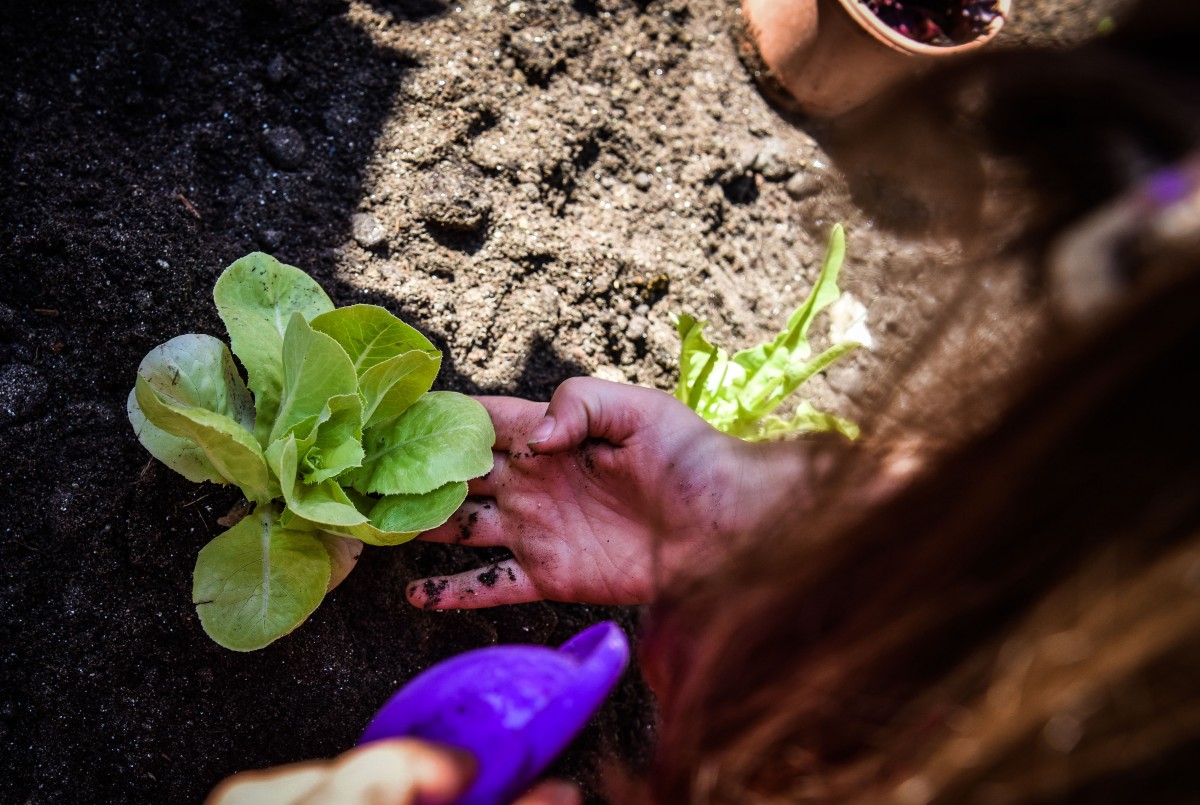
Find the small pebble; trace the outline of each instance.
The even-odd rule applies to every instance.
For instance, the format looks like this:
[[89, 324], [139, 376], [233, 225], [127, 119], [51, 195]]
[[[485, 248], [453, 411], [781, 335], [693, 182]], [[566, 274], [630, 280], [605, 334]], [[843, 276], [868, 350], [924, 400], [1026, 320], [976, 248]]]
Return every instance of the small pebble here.
[[753, 169], [758, 159], [762, 146], [756, 141], [752, 141], [741, 146], [737, 150], [737, 155], [734, 160], [734, 165], [737, 173], [744, 173]]
[[801, 200], [816, 195], [822, 191], [824, 185], [822, 177], [815, 172], [805, 171], [800, 171], [793, 174], [786, 183], [785, 190], [790, 197], [795, 200]]
[[258, 232], [258, 240], [260, 245], [268, 251], [278, 250], [284, 241], [284, 235], [282, 231], [274, 229], [263, 229]]
[[634, 177], [634, 184], [639, 190], [646, 191], [650, 188], [653, 182], [653, 175], [644, 171], [642, 172], [638, 172]]
[[419, 180], [418, 191], [413, 198], [414, 210], [418, 217], [427, 223], [450, 230], [473, 231], [483, 227], [492, 211], [492, 200], [487, 193], [483, 175], [472, 165], [449, 162], [443, 162], [427, 171]]
[[623, 371], [616, 367], [607, 365], [600, 365], [592, 372], [592, 376], [604, 380], [617, 383], [629, 383], [630, 379]]
[[266, 71], [266, 77], [269, 84], [276, 86], [280, 85], [287, 78], [288, 72], [288, 66], [286, 61], [282, 55], [278, 54], [268, 63]]
[[289, 171], [298, 169], [303, 163], [307, 153], [307, 148], [300, 133], [292, 127], [283, 126], [268, 129], [262, 136], [262, 147], [264, 154], [270, 162], [278, 168]]
[[385, 228], [371, 213], [355, 213], [350, 220], [352, 237], [361, 246], [366, 249], [372, 249], [384, 243], [387, 235]]
[[766, 141], [754, 161], [754, 169], [768, 181], [782, 181], [792, 175], [795, 170], [794, 164], [790, 158], [788, 146], [780, 140], [772, 138]]
[[629, 322], [627, 331], [627, 336], [632, 340], [640, 340], [644, 338], [649, 328], [649, 322], [646, 317], [639, 315], [632, 318]]

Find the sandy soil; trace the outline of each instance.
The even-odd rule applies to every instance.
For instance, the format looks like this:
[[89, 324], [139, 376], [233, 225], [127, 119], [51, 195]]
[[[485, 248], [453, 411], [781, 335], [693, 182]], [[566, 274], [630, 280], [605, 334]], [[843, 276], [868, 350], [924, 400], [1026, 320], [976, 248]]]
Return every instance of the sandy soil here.
[[[0, 14], [0, 65], [6, 111], [0, 121], [0, 547], [0, 755], [0, 800], [7, 802], [197, 802], [215, 781], [238, 769], [334, 753], [350, 746], [371, 713], [398, 685], [432, 662], [468, 648], [508, 641], [561, 642], [588, 622], [615, 616], [635, 634], [637, 612], [543, 603], [480, 613], [421, 613], [402, 603], [402, 584], [415, 576], [475, 567], [488, 557], [441, 545], [367, 551], [355, 572], [298, 632], [253, 655], [234, 655], [210, 643], [200, 629], [188, 596], [196, 551], [220, 530], [214, 521], [237, 501], [231, 490], [194, 486], [151, 461], [135, 441], [123, 409], [138, 361], [151, 347], [183, 332], [224, 333], [211, 302], [211, 285], [225, 264], [258, 249], [311, 272], [338, 303], [380, 303], [430, 335], [446, 352], [440, 388], [546, 398], [564, 378], [582, 373], [666, 388], [674, 383], [677, 343], [669, 315], [683, 310], [712, 321], [712, 338], [735, 349], [773, 335], [814, 278], [831, 225], [843, 221], [850, 236], [844, 285], [868, 304], [878, 345], [814, 381], [808, 393], [820, 404], [852, 418], [872, 404], [881, 367], [900, 358], [938, 308], [938, 294], [920, 276], [954, 256], [953, 247], [895, 233], [861, 210], [812, 130], [794, 126], [763, 101], [736, 55], [729, 35], [737, 7], [721, 0], [576, 0], [572, 2], [408, 0], [187, 0], [171, 3], [97, 1], [7, 6]], [[633, 671], [601, 715], [556, 769], [592, 787], [597, 758], [610, 751], [636, 765], [646, 757], [653, 730], [653, 702]], [[1004, 40], [1062, 44], [1091, 34], [1113, 2], [1021, 0]]]

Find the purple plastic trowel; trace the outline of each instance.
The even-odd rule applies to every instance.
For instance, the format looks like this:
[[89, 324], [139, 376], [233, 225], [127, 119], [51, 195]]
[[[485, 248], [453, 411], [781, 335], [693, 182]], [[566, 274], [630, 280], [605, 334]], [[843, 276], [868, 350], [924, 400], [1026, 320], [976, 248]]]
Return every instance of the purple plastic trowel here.
[[459, 799], [457, 805], [502, 805], [522, 793], [582, 728], [608, 695], [629, 660], [629, 644], [619, 625], [608, 620], [589, 627], [556, 649], [532, 645], [495, 646], [476, 650], [439, 662], [410, 681], [380, 709], [360, 739], [359, 744], [390, 737], [418, 737], [464, 749], [476, 757], [477, 776], [471, 788]]

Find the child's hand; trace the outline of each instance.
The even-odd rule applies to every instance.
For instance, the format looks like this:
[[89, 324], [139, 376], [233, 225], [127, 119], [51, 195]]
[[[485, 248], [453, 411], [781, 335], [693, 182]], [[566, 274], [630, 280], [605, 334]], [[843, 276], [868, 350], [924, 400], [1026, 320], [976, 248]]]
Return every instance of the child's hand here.
[[377, 742], [351, 750], [332, 760], [317, 760], [236, 774], [220, 784], [207, 801], [207, 805], [292, 805], [299, 803], [388, 803], [392, 805], [409, 805], [416, 802], [449, 803], [467, 788], [474, 776], [474, 764], [469, 756], [411, 738]]
[[[218, 786], [207, 800], [207, 805], [368, 805], [434, 805], [451, 803], [466, 791], [474, 776], [474, 762], [469, 755], [420, 740], [404, 738], [375, 742], [348, 751], [333, 760], [315, 760], [233, 775]], [[576, 786], [560, 781], [544, 781], [517, 800], [513, 805], [579, 805], [582, 799]]]
[[479, 397], [491, 415], [497, 434], [494, 469], [486, 477], [471, 482], [472, 496], [446, 524], [422, 535], [421, 539], [483, 547], [508, 546], [514, 557], [497, 564], [449, 577], [419, 580], [409, 585], [408, 598], [415, 605], [434, 609], [473, 608], [546, 599], [603, 604], [637, 604], [651, 601], [660, 585], [682, 571], [699, 571], [719, 561], [733, 538], [750, 532], [781, 505], [804, 497], [808, 468], [805, 448], [795, 445], [751, 445], [716, 431], [684, 405], [663, 391], [579, 377], [560, 385], [549, 405], [508, 397]]

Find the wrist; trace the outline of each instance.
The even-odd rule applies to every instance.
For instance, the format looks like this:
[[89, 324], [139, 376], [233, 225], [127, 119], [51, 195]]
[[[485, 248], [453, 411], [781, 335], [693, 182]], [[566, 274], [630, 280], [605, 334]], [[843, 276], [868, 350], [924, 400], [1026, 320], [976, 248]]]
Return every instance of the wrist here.
[[736, 490], [734, 497], [724, 509], [721, 527], [732, 544], [756, 538], [777, 526], [782, 517], [812, 508], [815, 504], [817, 483], [829, 463], [829, 459], [815, 442], [770, 442], [750, 443], [737, 440], [730, 448], [734, 458], [728, 465], [731, 476], [728, 480], [729, 488]]
[[677, 489], [688, 515], [665, 524], [658, 551], [654, 586], [658, 588], [689, 577], [704, 576], [722, 566], [738, 548], [768, 535], [784, 518], [811, 507], [815, 500], [815, 484], [828, 460], [822, 457], [816, 443], [794, 442], [750, 443], [712, 430], [699, 442], [691, 444], [687, 461], [690, 466], [703, 469], [663, 486]]

